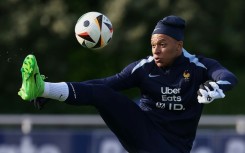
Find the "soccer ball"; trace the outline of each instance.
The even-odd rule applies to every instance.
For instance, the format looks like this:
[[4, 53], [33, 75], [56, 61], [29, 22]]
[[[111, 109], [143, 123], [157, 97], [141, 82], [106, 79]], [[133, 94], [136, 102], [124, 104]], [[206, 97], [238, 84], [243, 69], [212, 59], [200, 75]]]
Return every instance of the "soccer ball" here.
[[97, 12], [88, 12], [80, 17], [77, 22], [75, 26], [75, 34], [76, 38], [81, 45], [86, 48], [95, 49], [100, 49], [104, 47], [109, 43], [112, 38], [113, 32], [113, 27], [111, 22], [104, 14]]

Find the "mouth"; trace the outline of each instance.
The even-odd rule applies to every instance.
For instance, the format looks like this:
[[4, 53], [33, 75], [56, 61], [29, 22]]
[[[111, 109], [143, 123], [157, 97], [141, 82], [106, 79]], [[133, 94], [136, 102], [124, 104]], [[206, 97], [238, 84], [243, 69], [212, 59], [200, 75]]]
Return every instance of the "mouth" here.
[[155, 62], [158, 63], [162, 60], [161, 59], [157, 57], [154, 57]]
[[158, 57], [154, 57], [155, 64], [160, 67], [164, 67], [166, 64], [163, 59]]

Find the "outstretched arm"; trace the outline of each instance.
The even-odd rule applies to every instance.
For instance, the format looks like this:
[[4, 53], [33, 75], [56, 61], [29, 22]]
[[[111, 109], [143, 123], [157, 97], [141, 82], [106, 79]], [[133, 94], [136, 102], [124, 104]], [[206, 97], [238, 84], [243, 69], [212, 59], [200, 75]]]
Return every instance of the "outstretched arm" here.
[[218, 85], [220, 89], [222, 89], [224, 92], [229, 90], [237, 84], [237, 79], [235, 75], [231, 72], [225, 68], [220, 64], [216, 61], [213, 61], [208, 68], [208, 76], [210, 79], [211, 80], [215, 81]]
[[213, 101], [215, 99], [222, 98], [226, 97], [225, 96], [224, 92], [229, 90], [233, 88], [237, 83], [237, 79], [235, 75], [220, 64], [216, 61], [214, 60], [208, 59], [205, 61], [207, 69], [208, 79], [204, 84], [200, 85], [200, 89], [198, 91], [198, 99], [199, 103], [209, 103]]

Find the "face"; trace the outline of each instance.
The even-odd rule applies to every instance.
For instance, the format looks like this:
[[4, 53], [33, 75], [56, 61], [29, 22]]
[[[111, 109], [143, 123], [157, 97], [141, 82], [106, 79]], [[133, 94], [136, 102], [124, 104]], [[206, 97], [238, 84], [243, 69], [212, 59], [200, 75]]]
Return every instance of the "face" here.
[[178, 56], [180, 56], [182, 52], [183, 42], [184, 41], [178, 41], [173, 38], [168, 36], [164, 34], [153, 34], [151, 38], [152, 53], [156, 64], [159, 67], [163, 67], [170, 66]]

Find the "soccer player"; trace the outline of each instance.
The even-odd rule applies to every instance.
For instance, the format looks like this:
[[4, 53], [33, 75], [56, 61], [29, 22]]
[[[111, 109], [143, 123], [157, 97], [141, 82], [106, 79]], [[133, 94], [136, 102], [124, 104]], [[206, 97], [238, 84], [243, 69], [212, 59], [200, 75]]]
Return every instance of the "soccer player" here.
[[[231, 89], [237, 82], [236, 77], [216, 60], [204, 57], [193, 55], [183, 48], [185, 21], [181, 18], [177, 16], [167, 16], [157, 23], [152, 33], [151, 39], [152, 55], [134, 62], [127, 66], [119, 73], [109, 77], [81, 82], [63, 82], [53, 83], [44, 81], [44, 77], [40, 74], [36, 59], [33, 55], [28, 55], [24, 60], [21, 70], [23, 82], [20, 91], [17, 93], [26, 101], [35, 100], [39, 102], [38, 98], [43, 97], [49, 99], [53, 99], [73, 105], [91, 105], [96, 108], [107, 125], [115, 134], [128, 152], [133, 153], [189, 153], [192, 147], [195, 137], [198, 124], [204, 105], [213, 101], [213, 100], [225, 97], [225, 92]], [[140, 97], [140, 101], [138, 105], [118, 91], [131, 88], [138, 87], [141, 93]]]

